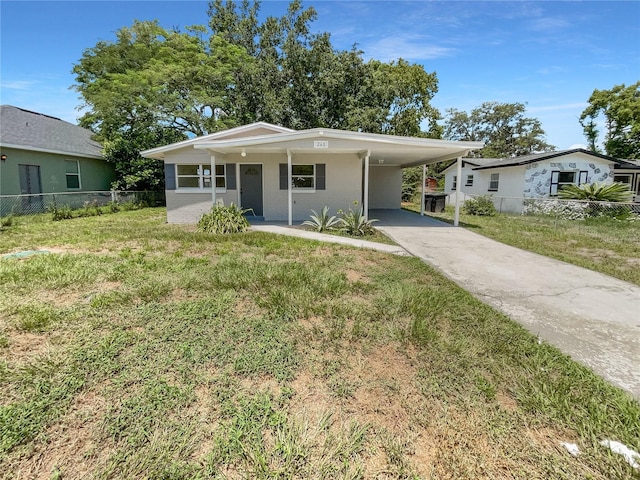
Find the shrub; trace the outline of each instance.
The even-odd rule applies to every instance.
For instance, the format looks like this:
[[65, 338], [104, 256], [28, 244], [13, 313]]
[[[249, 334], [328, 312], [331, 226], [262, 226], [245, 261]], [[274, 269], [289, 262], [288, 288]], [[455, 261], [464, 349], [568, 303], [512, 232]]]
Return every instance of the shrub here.
[[617, 183], [607, 184], [598, 182], [591, 184], [583, 184], [579, 186], [575, 185], [565, 185], [558, 193], [558, 197], [562, 199], [587, 200], [592, 201], [615, 202], [630, 202], [633, 195], [627, 184], [621, 183]]
[[203, 232], [218, 234], [237, 233], [246, 231], [249, 227], [249, 223], [244, 214], [251, 209], [241, 209], [232, 203], [230, 206], [216, 205], [211, 208], [210, 212], [204, 214], [199, 220], [197, 225], [199, 230]]
[[120, 205], [117, 203], [119, 202], [111, 201], [106, 205], [111, 213], [116, 213], [120, 211], [121, 209]]
[[482, 196], [466, 200], [463, 204], [463, 209], [464, 213], [471, 215], [482, 216], [495, 216], [497, 212], [492, 199], [490, 196]]
[[65, 205], [57, 206], [54, 202], [48, 206], [48, 212], [52, 214], [52, 221], [58, 221], [73, 218], [73, 211], [69, 205]]
[[5, 217], [0, 217], [0, 229], [12, 226], [15, 222], [15, 218], [13, 214], [10, 214]]
[[314, 231], [321, 232], [336, 228], [340, 224], [340, 220], [338, 217], [329, 215], [329, 207], [325, 205], [319, 215], [315, 210], [311, 210], [312, 214], [310, 216], [311, 220], [304, 221], [302, 225], [313, 227]]
[[[363, 209], [361, 207], [359, 210], [355, 211], [350, 208], [347, 212], [340, 210], [338, 211], [339, 217], [338, 221], [340, 225], [340, 230], [350, 235], [357, 236], [362, 236], [374, 234], [372, 223], [379, 221], [376, 219], [371, 219], [367, 220], [363, 213]], [[356, 201], [353, 205], [357, 205]]]

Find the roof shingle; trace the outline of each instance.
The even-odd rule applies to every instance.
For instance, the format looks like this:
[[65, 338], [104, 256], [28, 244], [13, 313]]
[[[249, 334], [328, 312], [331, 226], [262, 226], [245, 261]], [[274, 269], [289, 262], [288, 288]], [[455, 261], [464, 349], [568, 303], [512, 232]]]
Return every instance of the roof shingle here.
[[102, 158], [102, 146], [96, 141], [92, 139], [93, 133], [89, 130], [54, 117], [26, 110], [10, 105], [0, 105], [0, 144], [25, 149], [42, 150], [78, 156], [95, 157]]

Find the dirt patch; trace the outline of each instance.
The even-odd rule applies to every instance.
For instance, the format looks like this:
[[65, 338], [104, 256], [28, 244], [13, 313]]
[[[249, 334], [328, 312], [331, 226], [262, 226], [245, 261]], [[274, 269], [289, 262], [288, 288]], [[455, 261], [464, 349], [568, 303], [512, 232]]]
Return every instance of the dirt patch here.
[[107, 401], [93, 391], [88, 391], [80, 394], [75, 398], [66, 414], [54, 425], [47, 429], [41, 437], [42, 441], [35, 444], [35, 448], [28, 458], [20, 460], [20, 468], [15, 470], [15, 480], [49, 479], [55, 471], [59, 470], [64, 478], [87, 478], [101, 466], [105, 464], [107, 460], [115, 449], [96, 440], [100, 421], [108, 408]]
[[22, 331], [7, 331], [8, 343], [8, 347], [0, 350], [0, 355], [11, 361], [18, 362], [26, 362], [40, 356], [46, 355], [50, 353], [51, 347], [49, 335], [45, 334], [39, 334]]

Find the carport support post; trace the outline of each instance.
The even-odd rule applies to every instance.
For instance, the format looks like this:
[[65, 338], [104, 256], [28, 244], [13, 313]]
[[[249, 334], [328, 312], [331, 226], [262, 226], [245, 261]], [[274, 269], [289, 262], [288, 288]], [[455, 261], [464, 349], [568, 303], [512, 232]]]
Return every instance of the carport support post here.
[[[211, 178], [212, 200], [212, 207], [216, 205], [216, 179], [215, 175], [216, 167], [216, 160], [215, 155], [210, 155], [211, 169]], [[202, 172], [203, 176], [204, 179], [204, 172]]]
[[287, 170], [288, 192], [288, 225], [291, 226], [292, 224], [292, 203], [293, 205], [292, 198], [292, 153], [290, 149], [287, 149]]
[[422, 177], [421, 198], [421, 206], [420, 213], [421, 211], [421, 216], [424, 216], [425, 193], [426, 172], [426, 164], [424, 164], [422, 170]]
[[456, 182], [456, 200], [455, 207], [454, 226], [459, 226], [460, 201], [461, 191], [462, 161], [462, 157], [457, 157]]
[[366, 220], [368, 220], [369, 192], [369, 168], [370, 152], [368, 149], [365, 157], [364, 172], [364, 184], [363, 207], [363, 214]]

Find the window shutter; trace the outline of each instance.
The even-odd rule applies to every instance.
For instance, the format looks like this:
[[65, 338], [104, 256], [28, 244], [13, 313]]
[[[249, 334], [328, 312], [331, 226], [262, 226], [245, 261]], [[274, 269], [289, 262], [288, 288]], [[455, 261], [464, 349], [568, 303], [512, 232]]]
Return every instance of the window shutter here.
[[579, 174], [579, 180], [578, 185], [580, 185], [588, 183], [588, 171], [580, 171]]
[[550, 195], [557, 195], [558, 189], [559, 175], [560, 171], [552, 171], [551, 178], [550, 191]]
[[316, 187], [315, 185], [316, 190], [326, 190], [326, 164], [316, 164], [315, 168], [316, 170]]
[[288, 190], [288, 184], [287, 180], [288, 172], [288, 164], [279, 164], [279, 170], [280, 186], [280, 190]]
[[229, 190], [237, 190], [236, 183], [236, 164], [232, 163], [228, 163], [225, 165], [226, 179], [226, 188]]
[[165, 183], [165, 190], [175, 190], [176, 188], [175, 164], [168, 164], [164, 163]]

